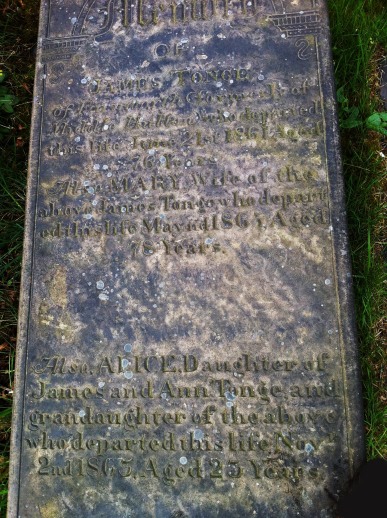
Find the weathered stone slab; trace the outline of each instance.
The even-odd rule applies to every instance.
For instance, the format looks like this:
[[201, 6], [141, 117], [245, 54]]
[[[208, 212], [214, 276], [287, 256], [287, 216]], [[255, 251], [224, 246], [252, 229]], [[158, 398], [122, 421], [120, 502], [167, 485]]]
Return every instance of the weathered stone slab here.
[[30, 172], [17, 377], [9, 517], [160, 517], [334, 517], [335, 502], [363, 457], [363, 435], [343, 197], [326, 5], [314, 0], [202, 0], [172, 1], [54, 0], [42, 4]]

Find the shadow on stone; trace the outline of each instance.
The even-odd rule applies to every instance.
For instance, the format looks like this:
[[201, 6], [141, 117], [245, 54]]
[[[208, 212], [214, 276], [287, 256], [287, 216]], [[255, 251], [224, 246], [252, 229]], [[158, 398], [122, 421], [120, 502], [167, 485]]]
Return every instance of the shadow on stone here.
[[338, 504], [338, 518], [362, 518], [366, 517], [379, 518], [385, 518], [387, 514], [385, 502], [386, 502], [387, 474], [387, 461], [382, 459], [375, 459], [363, 465], [354, 479], [350, 489], [346, 494], [341, 497]]

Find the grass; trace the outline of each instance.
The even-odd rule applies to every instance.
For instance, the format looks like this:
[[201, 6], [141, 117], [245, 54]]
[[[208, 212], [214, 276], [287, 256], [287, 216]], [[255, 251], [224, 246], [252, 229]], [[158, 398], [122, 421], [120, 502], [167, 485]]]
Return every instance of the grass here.
[[9, 447], [15, 346], [16, 342], [16, 330], [22, 247], [27, 158], [28, 151], [34, 68], [34, 51], [36, 43], [37, 15], [37, 1], [33, 0], [16, 1], [9, 0], [2, 3], [0, 10], [0, 61], [1, 77], [5, 77], [0, 84], [0, 99], [9, 98], [17, 99], [17, 105], [13, 107], [13, 113], [9, 113], [0, 107], [0, 145], [2, 152], [0, 163], [0, 385], [0, 517], [5, 516], [7, 496], [8, 453]]
[[[386, 157], [387, 139], [382, 133], [370, 131], [365, 122], [373, 113], [386, 111], [379, 97], [380, 85], [380, 70], [387, 53], [387, 6], [384, 0], [332, 0], [329, 5], [331, 21], [336, 84], [340, 91], [339, 111], [346, 192], [346, 198], [354, 279], [356, 311], [362, 370], [365, 411], [367, 455], [369, 459], [377, 457], [387, 458], [386, 386], [387, 304], [386, 249], [387, 243], [386, 219], [387, 197], [387, 162]], [[352, 122], [348, 121], [350, 113], [355, 114]]]
[[[386, 276], [387, 241], [385, 219], [387, 200], [387, 162], [383, 154], [387, 155], [386, 137], [368, 128], [367, 120], [373, 113], [384, 111], [378, 93], [380, 89], [380, 64], [387, 52], [387, 7], [384, 0], [330, 0], [330, 11], [336, 82], [339, 92], [339, 108], [350, 239], [353, 267], [358, 331], [361, 354], [368, 458], [387, 457], [386, 394], [387, 297]], [[20, 278], [24, 205], [30, 110], [31, 105], [37, 20], [38, 0], [5, 0], [0, 8], [0, 67], [8, 77], [1, 83], [10, 95], [19, 99], [13, 114], [0, 109], [0, 143], [3, 153], [0, 163], [0, 429], [0, 517], [5, 516], [7, 489], [7, 478], [10, 419], [11, 415], [13, 363], [16, 340], [17, 307]]]

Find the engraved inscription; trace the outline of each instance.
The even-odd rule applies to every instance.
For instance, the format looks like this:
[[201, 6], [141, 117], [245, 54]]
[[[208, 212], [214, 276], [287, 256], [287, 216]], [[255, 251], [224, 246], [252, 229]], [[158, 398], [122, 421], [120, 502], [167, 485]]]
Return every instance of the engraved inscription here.
[[102, 517], [284, 517], [335, 516], [331, 496], [341, 491], [353, 466], [344, 341], [351, 335], [343, 326], [341, 290], [348, 276], [337, 269], [338, 245], [342, 259], [347, 250], [335, 233], [343, 213], [332, 196], [338, 176], [332, 143], [331, 101], [325, 81], [330, 72], [322, 55], [327, 27], [325, 11], [318, 1], [194, 0], [175, 1], [53, 0], [42, 7], [46, 32], [41, 44], [37, 82], [39, 123], [33, 142], [40, 147], [33, 155], [33, 189], [27, 238], [33, 240], [32, 274], [28, 305], [26, 357], [23, 405], [20, 420], [20, 492], [15, 516]]

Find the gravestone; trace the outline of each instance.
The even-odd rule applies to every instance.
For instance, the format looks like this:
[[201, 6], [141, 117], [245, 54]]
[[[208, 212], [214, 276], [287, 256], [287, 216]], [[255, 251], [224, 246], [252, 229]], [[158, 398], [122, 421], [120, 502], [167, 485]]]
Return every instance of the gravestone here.
[[206, 518], [257, 517], [334, 517], [337, 499], [363, 459], [363, 430], [342, 183], [326, 5], [319, 0], [46, 0], [42, 2], [34, 107], [17, 369], [9, 509], [9, 518], [108, 517]]

